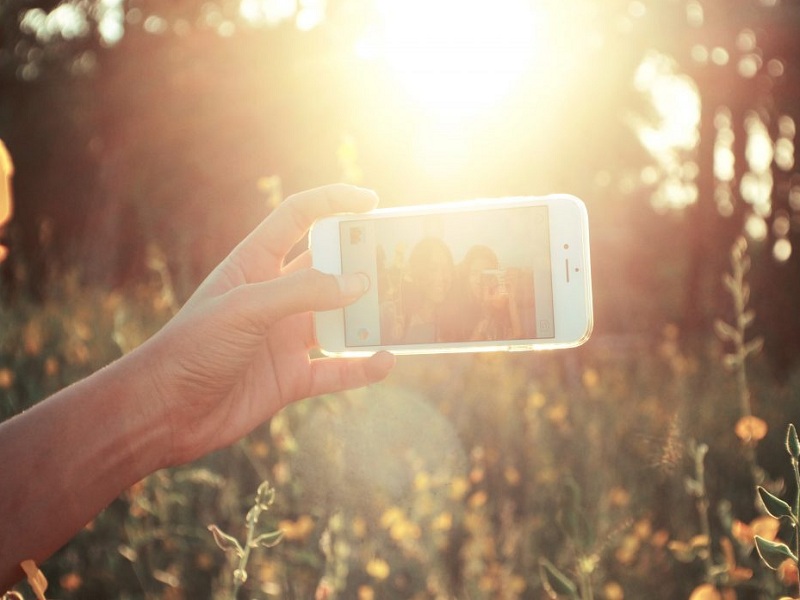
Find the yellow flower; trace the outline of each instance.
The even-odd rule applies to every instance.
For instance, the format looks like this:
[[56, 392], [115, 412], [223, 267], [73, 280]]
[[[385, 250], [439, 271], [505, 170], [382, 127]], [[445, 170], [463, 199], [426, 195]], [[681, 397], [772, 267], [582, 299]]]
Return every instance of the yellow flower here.
[[14, 379], [14, 374], [9, 368], [0, 369], [0, 389], [6, 389], [10, 388], [13, 383]]
[[586, 370], [583, 374], [582, 378], [584, 386], [588, 389], [594, 388], [598, 385], [599, 381], [599, 375], [597, 371], [591, 368]]
[[279, 529], [283, 532], [285, 540], [305, 540], [313, 530], [315, 525], [313, 519], [308, 515], [302, 515], [296, 521], [288, 520], [283, 520], [279, 522]]
[[509, 465], [505, 468], [504, 472], [504, 476], [508, 484], [512, 486], [515, 486], [519, 484], [521, 480], [521, 476], [519, 470], [514, 466]]
[[390, 507], [384, 511], [380, 519], [380, 524], [384, 529], [388, 529], [395, 523], [399, 521], [404, 519], [404, 515], [401, 509], [394, 507]]
[[366, 572], [375, 579], [380, 580], [386, 579], [390, 573], [390, 568], [388, 564], [385, 560], [377, 558], [373, 558], [366, 564]]
[[437, 531], [446, 531], [451, 529], [452, 525], [452, 514], [448, 512], [443, 512], [434, 519], [432, 523], [432, 528]]
[[358, 600], [374, 600], [375, 596], [374, 589], [369, 586], [363, 585], [358, 588]]
[[475, 509], [485, 505], [488, 499], [486, 492], [481, 490], [476, 492], [469, 498], [468, 503], [470, 508]]
[[430, 476], [424, 472], [420, 472], [415, 475], [414, 484], [415, 490], [420, 491], [424, 491], [430, 488]]

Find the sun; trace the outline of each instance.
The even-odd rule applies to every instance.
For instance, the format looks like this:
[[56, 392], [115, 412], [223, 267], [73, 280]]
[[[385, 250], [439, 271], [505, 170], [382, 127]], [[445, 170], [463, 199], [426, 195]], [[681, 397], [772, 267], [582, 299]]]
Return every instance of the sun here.
[[529, 68], [542, 41], [541, 15], [534, 10], [534, 3], [529, 0], [496, 0], [492, 2], [475, 0], [376, 0], [378, 16], [377, 30], [369, 43], [369, 52], [385, 61], [420, 108], [443, 119], [454, 119], [475, 114], [491, 106], [507, 94], [518, 79]]

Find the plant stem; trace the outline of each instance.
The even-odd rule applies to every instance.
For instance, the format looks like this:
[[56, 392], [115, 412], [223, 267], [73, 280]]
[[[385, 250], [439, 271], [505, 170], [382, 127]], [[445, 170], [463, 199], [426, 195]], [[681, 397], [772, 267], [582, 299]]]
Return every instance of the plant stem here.
[[591, 578], [590, 574], [585, 571], [581, 566], [578, 570], [579, 570], [579, 581], [581, 597], [581, 600], [594, 600], [593, 591], [591, 583]]
[[752, 409], [745, 364], [747, 356], [745, 341], [745, 332], [747, 325], [745, 315], [746, 310], [744, 289], [746, 285], [744, 281], [745, 271], [741, 259], [733, 261], [733, 276], [735, 283], [735, 289], [732, 293], [736, 318], [737, 335], [735, 339], [737, 362], [737, 381], [740, 399], [740, 412], [742, 417], [752, 416]]
[[[795, 478], [796, 487], [794, 507], [793, 505], [794, 521], [795, 557], [800, 557], [800, 466], [797, 459], [793, 456], [791, 460]], [[798, 575], [800, 575], [800, 561], [797, 561], [795, 566], [798, 570]], [[798, 595], [800, 595], [800, 577], [798, 577]]]
[[236, 570], [234, 572], [233, 600], [237, 599], [240, 588], [246, 580], [246, 569], [250, 554], [258, 520], [262, 511], [261, 507], [257, 501], [248, 514], [247, 525], [248, 524], [246, 541], [242, 549], [243, 552]]
[[[747, 373], [747, 360], [749, 353], [748, 346], [746, 342], [746, 330], [752, 317], [748, 316], [747, 310], [748, 296], [748, 287], [745, 281], [745, 277], [749, 267], [749, 259], [745, 253], [746, 246], [735, 246], [732, 255], [732, 276], [733, 284], [730, 289], [734, 305], [736, 333], [733, 337], [735, 347], [736, 381], [739, 394], [740, 412], [740, 418], [752, 417], [752, 406]], [[744, 451], [754, 485], [761, 485], [765, 478], [764, 472], [757, 463], [755, 448], [752, 444], [746, 442]]]
[[694, 453], [695, 469], [695, 474], [698, 487], [696, 504], [700, 521], [701, 533], [708, 542], [708, 547], [703, 557], [706, 573], [711, 574], [714, 569], [711, 548], [711, 532], [710, 521], [708, 513], [710, 505], [706, 490], [704, 461], [709, 447], [705, 444], [699, 444], [695, 449]]

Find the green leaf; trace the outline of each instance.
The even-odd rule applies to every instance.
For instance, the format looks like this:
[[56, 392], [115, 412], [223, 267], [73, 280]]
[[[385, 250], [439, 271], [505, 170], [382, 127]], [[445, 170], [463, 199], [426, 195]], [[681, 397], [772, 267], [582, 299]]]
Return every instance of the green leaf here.
[[780, 519], [784, 517], [795, 519], [791, 508], [788, 503], [779, 498], [760, 486], [758, 486], [757, 490], [763, 504], [770, 516]]
[[209, 525], [208, 528], [212, 533], [215, 541], [219, 548], [226, 552], [233, 552], [240, 558], [244, 555], [244, 551], [238, 541], [232, 536], [225, 533], [215, 525]]
[[260, 485], [257, 491], [256, 502], [262, 510], [268, 510], [274, 502], [276, 495], [276, 490], [272, 487], [268, 481], [263, 481]]
[[571, 580], [546, 559], [540, 559], [540, 575], [542, 580], [542, 584], [549, 597], [554, 600], [561, 596], [566, 596], [573, 600], [579, 600], [577, 587]]
[[790, 559], [796, 563], [798, 559], [792, 552], [787, 545], [779, 542], [773, 542], [756, 535], [755, 538], [755, 544], [760, 557], [765, 564], [771, 569], [776, 570], [785, 560]]
[[263, 547], [264, 548], [271, 548], [277, 545], [283, 539], [283, 531], [279, 530], [262, 534], [253, 539], [250, 544], [251, 548]]
[[786, 440], [786, 448], [788, 453], [795, 459], [800, 459], [800, 441], [798, 437], [797, 431], [794, 425], [790, 424], [788, 428]]

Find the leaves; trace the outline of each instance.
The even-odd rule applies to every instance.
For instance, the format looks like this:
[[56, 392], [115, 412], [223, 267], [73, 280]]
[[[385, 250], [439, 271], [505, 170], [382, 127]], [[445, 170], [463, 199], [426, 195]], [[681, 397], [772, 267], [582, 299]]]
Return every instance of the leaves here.
[[785, 543], [777, 542], [773, 542], [765, 539], [759, 536], [755, 536], [755, 542], [756, 548], [763, 562], [771, 569], [776, 570], [781, 566], [783, 562], [789, 559], [796, 563], [798, 559]]
[[789, 504], [766, 490], [766, 489], [758, 485], [757, 489], [759, 496], [765, 508], [770, 515], [776, 518], [781, 518], [785, 517], [794, 520], [795, 517]]
[[756, 354], [762, 351], [764, 346], [764, 338], [760, 336], [746, 343], [744, 347], [744, 351], [747, 356], [751, 355]]
[[270, 508], [274, 502], [276, 495], [276, 490], [272, 487], [268, 481], [264, 481], [260, 485], [257, 491], [256, 499], [256, 503], [262, 510], [266, 510]]
[[254, 538], [250, 543], [250, 548], [255, 548], [259, 547], [266, 548], [271, 548], [276, 546], [283, 538], [283, 531], [274, 531], [261, 534]]
[[796, 460], [800, 459], [800, 441], [798, 437], [797, 431], [794, 425], [790, 424], [788, 427], [785, 445], [790, 456]]
[[542, 584], [549, 597], [554, 600], [561, 596], [565, 596], [571, 599], [577, 600], [579, 597], [576, 585], [565, 575], [546, 559], [540, 559], [540, 575], [542, 580]]
[[714, 328], [715, 332], [720, 339], [724, 341], [734, 341], [740, 338], [740, 334], [735, 327], [720, 319], [714, 321]]
[[225, 552], [234, 552], [238, 558], [242, 558], [244, 555], [244, 551], [239, 542], [232, 536], [223, 532], [220, 528], [213, 524], [208, 526], [208, 528], [212, 533], [217, 546]]

